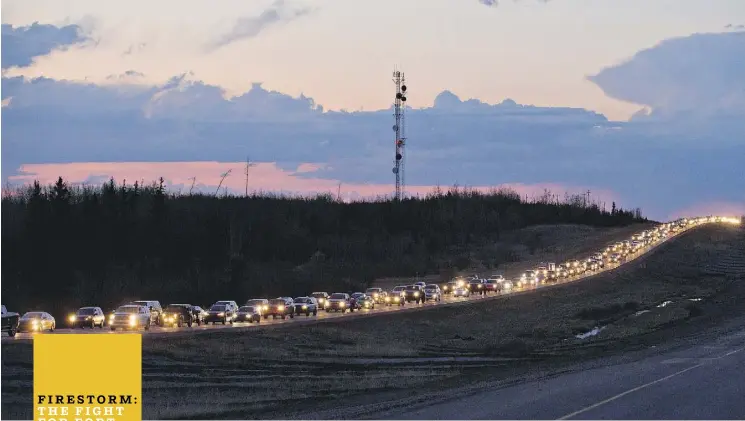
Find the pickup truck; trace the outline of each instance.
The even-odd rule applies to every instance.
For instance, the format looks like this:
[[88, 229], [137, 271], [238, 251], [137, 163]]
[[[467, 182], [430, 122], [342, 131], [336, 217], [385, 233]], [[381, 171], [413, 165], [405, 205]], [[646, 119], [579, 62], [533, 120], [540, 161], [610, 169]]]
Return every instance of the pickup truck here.
[[8, 312], [5, 305], [2, 305], [2, 332], [7, 332], [10, 337], [14, 337], [18, 330], [20, 314], [13, 312]]

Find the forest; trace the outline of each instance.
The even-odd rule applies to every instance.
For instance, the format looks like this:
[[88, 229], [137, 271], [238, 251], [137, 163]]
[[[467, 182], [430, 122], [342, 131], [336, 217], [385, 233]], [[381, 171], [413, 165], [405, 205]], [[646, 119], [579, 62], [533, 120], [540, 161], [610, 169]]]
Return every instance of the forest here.
[[[470, 263], [459, 251], [498, 240], [503, 233], [536, 224], [581, 224], [610, 227], [646, 221], [640, 210], [604, 209], [603, 205], [589, 202], [584, 195], [559, 197], [549, 192], [531, 200], [505, 188], [484, 194], [464, 188], [436, 189], [425, 197], [394, 200], [385, 198], [347, 203], [328, 195], [296, 197], [261, 194], [243, 196], [169, 193], [162, 178], [149, 185], [117, 183], [112, 179], [98, 187], [74, 186], [60, 177], [54, 185], [45, 186], [38, 183], [4, 191], [2, 202], [2, 303], [15, 311], [43, 310], [59, 315], [85, 305], [101, 306], [105, 311], [132, 299], [159, 299], [162, 303], [181, 302], [203, 305], [225, 298], [242, 302], [251, 297], [306, 294], [312, 291], [359, 291], [377, 277], [438, 273], [445, 268], [466, 269]], [[515, 256], [495, 255], [489, 265], [495, 269]]]

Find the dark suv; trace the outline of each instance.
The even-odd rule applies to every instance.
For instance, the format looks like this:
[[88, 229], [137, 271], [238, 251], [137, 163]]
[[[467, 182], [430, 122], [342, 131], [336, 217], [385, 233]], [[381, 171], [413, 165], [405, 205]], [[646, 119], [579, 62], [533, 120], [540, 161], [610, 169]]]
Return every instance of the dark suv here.
[[164, 309], [162, 317], [163, 326], [175, 326], [180, 327], [184, 324], [190, 327], [194, 324], [201, 325], [201, 318], [199, 314], [195, 314], [195, 310], [193, 306], [189, 304], [171, 304]]
[[270, 316], [275, 320], [278, 316], [285, 320], [287, 316], [294, 318], [295, 314], [295, 308], [292, 299], [282, 298], [278, 298], [269, 300], [269, 310], [263, 314], [265, 320]]
[[422, 287], [418, 285], [410, 285], [406, 287], [404, 293], [406, 302], [424, 303], [425, 299], [425, 293]]

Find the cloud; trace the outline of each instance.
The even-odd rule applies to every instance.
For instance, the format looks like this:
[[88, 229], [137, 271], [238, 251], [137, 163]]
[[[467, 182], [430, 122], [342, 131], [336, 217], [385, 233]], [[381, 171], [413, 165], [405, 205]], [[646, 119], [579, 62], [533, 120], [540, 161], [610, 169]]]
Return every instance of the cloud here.
[[666, 40], [651, 48], [639, 52], [624, 63], [606, 68], [588, 79], [601, 88], [609, 97], [650, 107], [656, 116], [672, 116], [679, 114], [709, 116], [713, 114], [728, 114], [745, 116], [745, 31], [724, 33], [700, 34]]
[[[296, 191], [335, 191], [339, 182], [362, 196], [391, 189], [393, 157], [392, 111], [329, 112], [306, 95], [293, 96], [266, 89], [256, 82], [248, 92], [232, 97], [221, 88], [201, 81], [191, 72], [176, 75], [160, 85], [141, 83], [148, 76], [131, 69], [107, 76], [104, 85], [43, 78], [6, 77], [2, 78], [3, 120], [2, 178], [6, 179], [42, 164], [50, 177], [56, 171], [74, 172], [76, 179], [125, 178], [155, 178], [167, 173], [173, 183], [182, 184], [197, 172], [205, 188], [217, 186], [210, 181], [226, 169], [215, 164], [203, 170], [195, 161], [235, 162], [237, 157], [249, 156], [261, 164], [251, 169], [258, 188]], [[641, 206], [652, 216], [660, 219], [674, 211], [709, 202], [741, 203], [745, 184], [740, 159], [745, 155], [745, 119], [724, 117], [707, 118], [693, 128], [686, 117], [667, 122], [656, 117], [662, 108], [654, 101], [663, 95], [642, 80], [649, 74], [624, 71], [602, 82], [626, 94], [648, 95], [653, 100], [628, 123], [609, 122], [603, 115], [583, 109], [526, 105], [507, 98], [493, 105], [475, 98], [463, 99], [448, 89], [436, 96], [433, 107], [407, 110], [406, 180], [412, 191], [426, 192], [434, 185], [492, 186], [505, 184], [527, 186], [581, 186], [594, 192], [609, 191], [622, 206]], [[691, 98], [704, 105], [698, 86], [686, 86], [696, 76], [672, 74], [676, 97], [682, 104]], [[689, 46], [667, 56], [652, 52], [651, 74], [670, 72], [669, 67], [678, 63], [680, 53], [699, 54]], [[719, 81], [703, 76], [705, 87], [720, 82], [733, 87], [743, 75], [730, 75], [720, 67], [730, 62], [713, 60], [707, 74], [726, 75]], [[239, 193], [244, 189], [241, 163], [230, 178], [229, 185]], [[177, 167], [161, 167], [156, 161], [181, 162]], [[100, 169], [95, 162], [115, 162]], [[713, 102], [721, 104], [721, 95], [712, 95]], [[675, 113], [699, 112], [684, 107]], [[54, 166], [84, 162], [75, 166]], [[273, 175], [260, 176], [266, 170]]]
[[292, 8], [287, 6], [284, 0], [275, 0], [270, 7], [264, 10], [260, 15], [256, 16], [244, 17], [237, 19], [230, 31], [222, 35], [207, 46], [208, 51], [215, 50], [238, 41], [253, 38], [272, 26], [291, 21], [311, 13], [311, 8]]
[[30, 26], [14, 27], [9, 24], [2, 24], [2, 68], [6, 69], [14, 66], [23, 67], [30, 65], [35, 57], [47, 55], [54, 50], [85, 42], [89, 39], [82, 34], [81, 28], [77, 25], [71, 25], [59, 27], [34, 23]]
[[[254, 162], [274, 163], [294, 178], [316, 180], [309, 184], [335, 190], [338, 182], [352, 186], [376, 185], [379, 191], [392, 183], [393, 147], [391, 110], [360, 112], [326, 112], [310, 98], [266, 90], [258, 82], [248, 93], [230, 99], [222, 89], [203, 83], [184, 73], [161, 86], [150, 87], [133, 84], [94, 85], [42, 79], [3, 78], [3, 98], [14, 98], [3, 110], [3, 178], [7, 179], [24, 165], [67, 162], [230, 161], [249, 155]], [[436, 97], [433, 108], [407, 109], [406, 181], [411, 186], [453, 185], [486, 186], [505, 184], [584, 186], [593, 191], [612, 190], [624, 206], [641, 206], [652, 215], [661, 218], [676, 209], [692, 206], [701, 201], [738, 202], [745, 187], [740, 160], [745, 154], [745, 124], [742, 119], [729, 123], [715, 120], [697, 130], [652, 120], [626, 123], [608, 122], [604, 116], [584, 109], [539, 107], [520, 104], [508, 99], [492, 105], [476, 99], [461, 100], [454, 92], [444, 91]], [[236, 166], [232, 179], [241, 180], [243, 164]], [[117, 173], [117, 179], [137, 177], [138, 172]], [[158, 171], [148, 170], [143, 178], [155, 177]], [[101, 170], [89, 169], [91, 175], [107, 174]], [[266, 190], [275, 184], [266, 181]]]

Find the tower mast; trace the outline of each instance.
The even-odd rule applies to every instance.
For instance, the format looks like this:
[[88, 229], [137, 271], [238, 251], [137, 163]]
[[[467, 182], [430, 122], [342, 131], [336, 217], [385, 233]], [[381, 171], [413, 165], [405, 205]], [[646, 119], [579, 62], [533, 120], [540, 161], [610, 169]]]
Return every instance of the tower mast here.
[[405, 176], [404, 153], [406, 140], [405, 129], [405, 107], [407, 87], [405, 83], [405, 78], [403, 73], [394, 69], [393, 76], [393, 80], [396, 90], [394, 104], [394, 116], [395, 122], [393, 128], [395, 135], [395, 162], [393, 170], [395, 177], [395, 200], [399, 201], [404, 197], [405, 183]]

